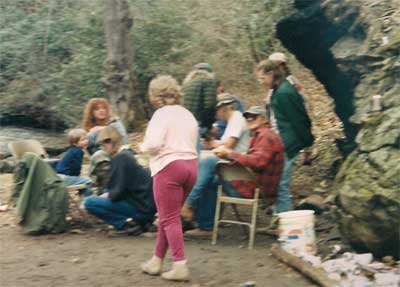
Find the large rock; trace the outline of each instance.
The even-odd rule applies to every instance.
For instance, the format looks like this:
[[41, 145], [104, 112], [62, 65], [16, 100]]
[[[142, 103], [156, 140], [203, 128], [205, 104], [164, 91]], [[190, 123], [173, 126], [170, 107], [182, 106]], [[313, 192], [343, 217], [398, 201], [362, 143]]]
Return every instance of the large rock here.
[[[369, 0], [361, 1], [344, 0], [340, 1], [314, 1], [296, 0], [294, 13], [278, 23], [277, 34], [287, 48], [296, 55], [303, 64], [311, 69], [326, 88], [335, 101], [337, 113], [343, 122], [348, 139], [356, 143], [356, 148], [345, 161], [335, 179], [336, 201], [338, 208], [337, 213], [342, 235], [359, 251], [371, 251], [377, 256], [392, 255], [399, 258], [400, 194], [400, 149], [400, 64], [399, 60], [400, 32], [400, 9], [396, 0], [376, 1]], [[382, 103], [382, 111], [370, 112], [371, 100], [374, 95], [381, 95]]]

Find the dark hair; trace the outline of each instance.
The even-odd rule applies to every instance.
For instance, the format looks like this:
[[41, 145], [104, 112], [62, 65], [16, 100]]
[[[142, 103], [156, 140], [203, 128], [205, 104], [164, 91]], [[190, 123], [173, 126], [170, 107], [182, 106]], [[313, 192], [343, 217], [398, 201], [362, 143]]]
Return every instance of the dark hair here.
[[264, 74], [272, 73], [273, 75], [273, 88], [275, 88], [281, 85], [288, 75], [285, 73], [289, 71], [289, 70], [285, 64], [286, 68], [282, 67], [281, 66], [280, 64], [276, 64], [273, 62], [269, 60], [264, 60], [257, 64], [255, 71], [257, 72], [261, 72]]
[[281, 62], [283, 63], [279, 63], [278, 66], [282, 71], [285, 75], [285, 78], [289, 76], [290, 74], [291, 76], [291, 72], [289, 68], [285, 62]]

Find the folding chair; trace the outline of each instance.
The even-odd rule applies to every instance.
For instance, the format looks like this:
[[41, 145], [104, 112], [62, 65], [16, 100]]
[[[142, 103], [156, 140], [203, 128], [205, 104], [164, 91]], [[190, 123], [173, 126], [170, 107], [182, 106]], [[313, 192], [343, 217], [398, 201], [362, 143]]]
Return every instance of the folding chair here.
[[[224, 180], [228, 181], [237, 180], [252, 181], [257, 184], [253, 199], [236, 198], [223, 195], [223, 185], [221, 184], [218, 189], [215, 217], [212, 238], [212, 244], [215, 245], [217, 240], [218, 230], [219, 224], [223, 222], [226, 223], [237, 224], [249, 227], [249, 250], [253, 249], [255, 236], [257, 215], [259, 200], [259, 186], [253, 173], [250, 169], [238, 164], [233, 165], [225, 161], [217, 162], [216, 171], [222, 184]], [[238, 221], [220, 219], [222, 218], [221, 209], [221, 205], [224, 203], [229, 203], [234, 205], [241, 205], [250, 206], [252, 209], [251, 222], [245, 222], [239, 219]]]
[[28, 140], [20, 141], [8, 143], [8, 147], [11, 153], [16, 160], [20, 160], [22, 157], [26, 152], [30, 152], [34, 153], [38, 155], [45, 161], [50, 164], [59, 160], [60, 159], [50, 159], [49, 160], [48, 155], [43, 147], [39, 141], [32, 139]]

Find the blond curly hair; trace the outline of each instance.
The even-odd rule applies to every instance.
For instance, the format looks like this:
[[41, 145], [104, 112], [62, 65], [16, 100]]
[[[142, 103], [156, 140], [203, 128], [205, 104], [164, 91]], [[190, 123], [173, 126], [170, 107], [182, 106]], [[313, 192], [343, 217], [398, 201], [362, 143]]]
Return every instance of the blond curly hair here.
[[149, 99], [152, 104], [158, 108], [167, 105], [173, 105], [180, 104], [181, 99], [182, 95], [180, 87], [177, 81], [172, 76], [166, 75], [158, 76], [151, 81], [149, 85]]

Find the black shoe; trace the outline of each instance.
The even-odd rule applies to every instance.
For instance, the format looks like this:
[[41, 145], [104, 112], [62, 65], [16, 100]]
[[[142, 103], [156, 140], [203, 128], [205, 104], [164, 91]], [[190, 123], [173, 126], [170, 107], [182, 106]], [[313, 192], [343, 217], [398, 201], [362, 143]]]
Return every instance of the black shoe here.
[[143, 233], [145, 231], [144, 230], [143, 226], [142, 226], [133, 220], [130, 220], [126, 222], [122, 229], [117, 230], [113, 230], [109, 235], [113, 237], [126, 236], [137, 236]]

